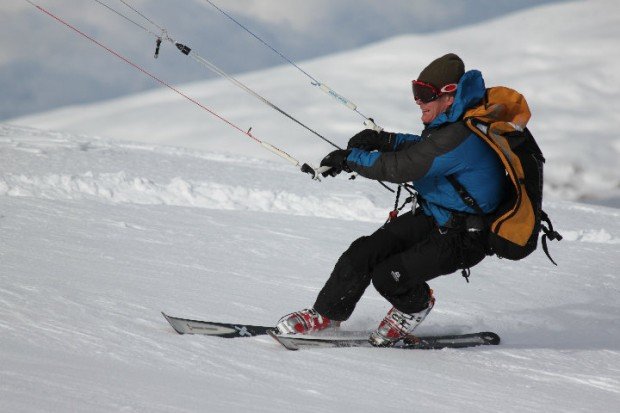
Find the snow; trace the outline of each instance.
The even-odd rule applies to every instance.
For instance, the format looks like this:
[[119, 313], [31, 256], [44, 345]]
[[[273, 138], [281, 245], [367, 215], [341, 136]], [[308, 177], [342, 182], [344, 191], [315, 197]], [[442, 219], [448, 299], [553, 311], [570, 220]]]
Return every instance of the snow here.
[[[468, 285], [458, 273], [430, 281], [438, 303], [418, 332], [422, 334], [496, 331], [503, 339], [498, 347], [432, 351], [400, 351], [385, 349], [314, 349], [290, 353], [267, 337], [231, 340], [175, 334], [159, 312], [195, 319], [270, 325], [284, 314], [311, 305], [342, 251], [355, 239], [379, 228], [392, 206], [393, 196], [373, 181], [340, 177], [318, 182], [214, 122], [161, 91], [91, 107], [68, 108], [40, 117], [36, 128], [0, 123], [0, 411], [179, 412], [345, 412], [408, 411], [457, 412], [614, 412], [620, 404], [620, 274], [620, 210], [564, 200], [559, 194], [588, 192], [578, 183], [592, 181], [601, 188], [617, 186], [618, 139], [610, 133], [618, 103], [610, 101], [607, 108], [569, 106], [580, 118], [573, 126], [593, 136], [576, 136], [561, 121], [566, 113], [532, 88], [536, 129], [548, 161], [546, 210], [565, 240], [549, 244], [556, 268], [540, 249], [519, 263], [490, 257], [474, 268]], [[395, 61], [392, 46], [407, 51], [419, 37], [405, 37], [312, 63], [317, 68], [330, 62], [334, 83], [369, 104], [373, 112], [396, 107], [383, 124], [402, 127], [412, 109], [409, 97], [394, 97], [412, 71], [437, 52], [439, 39], [463, 41], [500, 23], [494, 22], [451, 33], [429, 36], [407, 68], [397, 68], [380, 85], [374, 73], [386, 68], [380, 59]], [[250, 122], [274, 143], [312, 160], [330, 149], [302, 135], [284, 135], [292, 128], [241, 99], [223, 82], [210, 82], [188, 86], [193, 92], [244, 123]], [[599, 62], [598, 46], [605, 50], [617, 32], [615, 3], [600, 1], [541, 8], [506, 18], [548, 22], [588, 22], [596, 7], [607, 7], [591, 37], [576, 42], [576, 48], [596, 39], [587, 58]], [[341, 328], [347, 332], [371, 331], [389, 309], [389, 304], [370, 287], [351, 318]], [[301, 109], [324, 119], [323, 124], [343, 141], [358, 126], [348, 111], [339, 112], [321, 95]], [[243, 77], [274, 88], [270, 93], [277, 96], [289, 87], [285, 102], [299, 102], [293, 79], [280, 68]], [[499, 75], [490, 61], [488, 73], [525, 89], [529, 83], [506, 68]], [[567, 66], [561, 75], [588, 100], [590, 83], [570, 83], [579, 74]], [[349, 71], [371, 53], [366, 70]], [[66, 131], [72, 124], [90, 127], [90, 131]], [[567, 31], [561, 41], [578, 40]], [[596, 138], [601, 145], [582, 144]], [[359, 89], [360, 78], [370, 90]], [[186, 143], [201, 137], [196, 147]], [[262, 82], [281, 74], [272, 84]], [[182, 136], [183, 146], [171, 137]]]
[[[314, 182], [288, 165], [255, 159], [217, 155], [185, 149], [114, 141], [4, 125], [0, 126], [0, 160], [4, 173], [0, 181], [0, 306], [3, 316], [0, 322], [0, 405], [3, 411], [74, 411], [225, 412], [246, 409], [257, 412], [374, 411], [378, 410], [591, 412], [613, 410], [620, 400], [620, 324], [618, 320], [620, 217], [619, 210], [558, 201], [545, 204], [564, 240], [550, 248], [560, 266], [554, 267], [540, 250], [521, 263], [491, 258], [474, 268], [469, 286], [456, 274], [431, 281], [438, 303], [419, 333], [453, 333], [483, 330], [497, 331], [504, 341], [498, 348], [423, 352], [374, 349], [331, 349], [288, 352], [268, 338], [228, 339], [176, 335], [159, 312], [186, 317], [256, 324], [273, 324], [279, 316], [311, 304], [337, 258], [352, 240], [379, 227], [392, 199], [382, 187], [361, 179]], [[372, 330], [389, 306], [371, 287], [343, 329], [350, 331]]]

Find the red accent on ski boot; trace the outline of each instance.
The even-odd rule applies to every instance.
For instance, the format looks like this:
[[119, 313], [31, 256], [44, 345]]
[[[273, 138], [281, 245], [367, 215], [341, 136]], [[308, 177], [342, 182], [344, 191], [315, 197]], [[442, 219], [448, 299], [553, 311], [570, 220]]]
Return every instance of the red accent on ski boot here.
[[427, 308], [415, 313], [410, 314], [404, 313], [393, 307], [381, 322], [379, 326], [369, 337], [369, 341], [373, 346], [386, 347], [390, 347], [400, 340], [409, 336], [413, 331], [426, 317], [433, 307], [435, 302], [432, 291], [430, 290], [430, 297]]
[[304, 334], [325, 329], [335, 324], [328, 318], [320, 315], [316, 310], [311, 308], [309, 309], [305, 309], [286, 315], [279, 320], [276, 326], [276, 331], [280, 334]]

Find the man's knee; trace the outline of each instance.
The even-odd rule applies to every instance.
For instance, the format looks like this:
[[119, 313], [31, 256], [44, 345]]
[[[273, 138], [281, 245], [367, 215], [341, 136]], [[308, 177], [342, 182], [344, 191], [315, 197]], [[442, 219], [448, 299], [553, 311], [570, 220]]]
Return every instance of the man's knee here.
[[378, 264], [374, 269], [371, 276], [373, 285], [378, 292], [385, 297], [395, 294], [398, 290], [404, 290], [404, 284], [406, 280], [411, 278], [411, 274], [408, 273], [398, 259], [389, 259]]
[[372, 277], [372, 282], [376, 290], [394, 306], [401, 311], [408, 313], [413, 313], [424, 309], [428, 304], [430, 293], [430, 288], [427, 283], [420, 279], [410, 270], [399, 264], [397, 260], [394, 262], [381, 263], [373, 272]]

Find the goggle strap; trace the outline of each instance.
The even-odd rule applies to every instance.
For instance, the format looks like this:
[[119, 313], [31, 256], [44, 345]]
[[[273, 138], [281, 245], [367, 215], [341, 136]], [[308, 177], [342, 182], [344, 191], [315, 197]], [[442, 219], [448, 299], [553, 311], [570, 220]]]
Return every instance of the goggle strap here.
[[448, 84], [442, 87], [440, 90], [441, 93], [451, 93], [456, 91], [458, 87], [458, 85], [454, 83], [450, 83], [452, 84]]

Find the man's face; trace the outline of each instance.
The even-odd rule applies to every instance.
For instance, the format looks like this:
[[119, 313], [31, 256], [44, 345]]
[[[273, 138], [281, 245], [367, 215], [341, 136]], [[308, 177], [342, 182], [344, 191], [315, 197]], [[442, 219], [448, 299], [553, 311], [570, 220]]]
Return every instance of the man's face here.
[[454, 96], [450, 95], [444, 94], [437, 99], [428, 103], [424, 103], [419, 100], [415, 101], [419, 106], [422, 113], [421, 119], [424, 124], [429, 124], [439, 115], [447, 110], [454, 101]]

